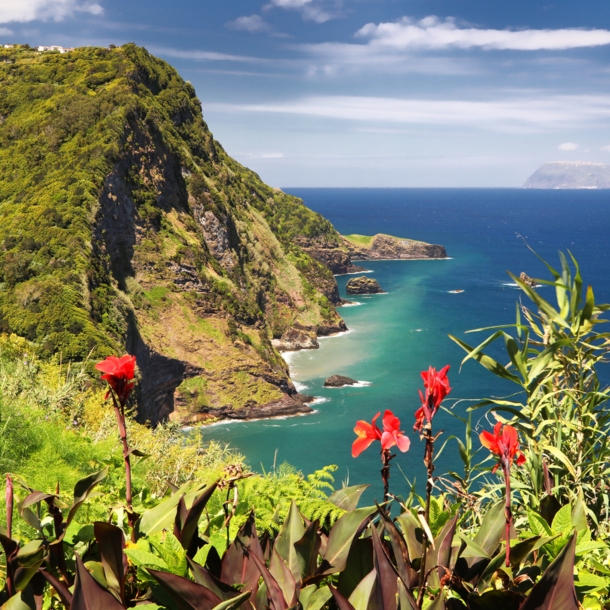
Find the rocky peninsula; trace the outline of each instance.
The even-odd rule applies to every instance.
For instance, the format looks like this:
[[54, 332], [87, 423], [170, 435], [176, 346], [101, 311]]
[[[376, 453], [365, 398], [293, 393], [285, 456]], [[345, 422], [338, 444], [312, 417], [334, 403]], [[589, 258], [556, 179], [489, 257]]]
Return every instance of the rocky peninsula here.
[[605, 164], [579, 161], [573, 162], [562, 162], [546, 163], [536, 170], [524, 183], [524, 188], [537, 189], [605, 189], [610, 188], [610, 164]]

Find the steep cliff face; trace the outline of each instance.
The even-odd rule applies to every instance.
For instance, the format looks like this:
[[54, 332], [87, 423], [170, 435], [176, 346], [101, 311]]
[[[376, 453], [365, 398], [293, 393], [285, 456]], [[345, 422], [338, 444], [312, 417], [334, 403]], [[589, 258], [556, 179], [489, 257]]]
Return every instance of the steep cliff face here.
[[315, 336], [346, 328], [332, 305], [340, 300], [331, 270], [298, 246], [299, 239], [341, 242], [330, 222], [305, 207], [300, 200], [264, 185], [258, 176], [231, 159], [209, 133], [194, 91], [171, 67], [132, 44], [118, 49], [80, 49], [64, 55], [38, 53], [25, 49], [3, 50], [0, 78], [0, 330], [19, 334], [38, 344], [42, 355], [61, 353], [64, 359], [94, 359], [126, 349], [137, 356], [140, 373], [138, 409], [140, 418], [154, 423], [169, 416], [186, 422], [213, 417], [245, 417], [308, 411], [289, 379], [287, 367], [271, 343], [297, 327]]

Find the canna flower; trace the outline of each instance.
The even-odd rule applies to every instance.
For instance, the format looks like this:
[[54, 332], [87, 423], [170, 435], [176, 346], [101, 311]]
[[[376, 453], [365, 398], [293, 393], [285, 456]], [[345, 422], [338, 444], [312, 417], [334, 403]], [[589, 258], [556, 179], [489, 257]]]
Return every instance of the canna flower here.
[[519, 448], [519, 443], [517, 431], [511, 425], [503, 425], [500, 421], [495, 425], [493, 433], [484, 430], [480, 435], [480, 440], [483, 446], [490, 450], [493, 454], [498, 456], [499, 460], [492, 472], [496, 471], [501, 464], [508, 469], [516, 458], [517, 467], [523, 465], [526, 460], [525, 456]]
[[[103, 361], [96, 364], [95, 368], [103, 373], [101, 378], [106, 380], [112, 389], [116, 394], [120, 404], [125, 405], [130, 394], [135, 384], [131, 381], [134, 377], [136, 361], [136, 357], [126, 354], [120, 358], [113, 356], [109, 356]], [[106, 399], [110, 393], [109, 389]]]
[[407, 452], [410, 446], [410, 440], [400, 429], [400, 420], [390, 410], [386, 410], [382, 421], [384, 429], [381, 438], [382, 450], [388, 450], [395, 445], [396, 445], [401, 452]]
[[354, 431], [358, 437], [354, 442], [352, 446], [352, 456], [357, 457], [375, 441], [378, 440], [381, 442], [382, 451], [389, 451], [390, 447], [397, 446], [401, 452], [406, 452], [410, 446], [410, 441], [400, 429], [400, 420], [390, 410], [386, 410], [383, 417], [383, 433], [375, 423], [381, 413], [376, 414], [371, 423], [361, 420], [357, 422]]
[[434, 367], [429, 367], [428, 371], [421, 372], [421, 376], [424, 382], [425, 394], [418, 390], [422, 406], [416, 411], [415, 416], [416, 422], [414, 425], [414, 431], [421, 431], [425, 422], [431, 423], [432, 419], [436, 413], [443, 399], [450, 393], [451, 389], [447, 375], [450, 365], [447, 365], [437, 372]]
[[356, 423], [354, 430], [358, 437], [353, 443], [352, 448], [352, 457], [357, 457], [365, 450], [376, 440], [381, 440], [382, 434], [375, 422], [380, 415], [379, 411], [373, 418], [371, 423], [361, 420]]

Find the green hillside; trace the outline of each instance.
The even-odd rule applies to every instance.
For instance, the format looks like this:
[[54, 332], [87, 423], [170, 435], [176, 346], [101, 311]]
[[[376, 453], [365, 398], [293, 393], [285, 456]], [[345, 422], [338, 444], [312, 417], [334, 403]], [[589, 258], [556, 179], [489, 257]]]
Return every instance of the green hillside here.
[[258, 176], [229, 157], [207, 129], [195, 91], [170, 65], [151, 56], [146, 50], [131, 44], [115, 49], [83, 48], [62, 55], [21, 48], [0, 50], [0, 332], [17, 334], [34, 343], [42, 357], [60, 353], [63, 359], [91, 360], [127, 349], [136, 354], [140, 368], [140, 418], [158, 421], [175, 409], [180, 419], [221, 408], [252, 408], [273, 402], [293, 392], [285, 364], [270, 342], [295, 324], [325, 332], [342, 324], [331, 302], [337, 299], [336, 284], [330, 271], [294, 244], [295, 237], [337, 243], [339, 237], [329, 221], [305, 207], [302, 202], [262, 183]]

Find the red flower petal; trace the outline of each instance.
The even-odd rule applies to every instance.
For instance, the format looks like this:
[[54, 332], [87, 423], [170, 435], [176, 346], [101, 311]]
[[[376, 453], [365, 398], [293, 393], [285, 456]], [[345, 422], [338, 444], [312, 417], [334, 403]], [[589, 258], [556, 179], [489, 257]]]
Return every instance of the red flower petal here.
[[375, 438], [366, 437], [362, 437], [355, 440], [352, 445], [352, 457], [356, 458], [374, 442]]

